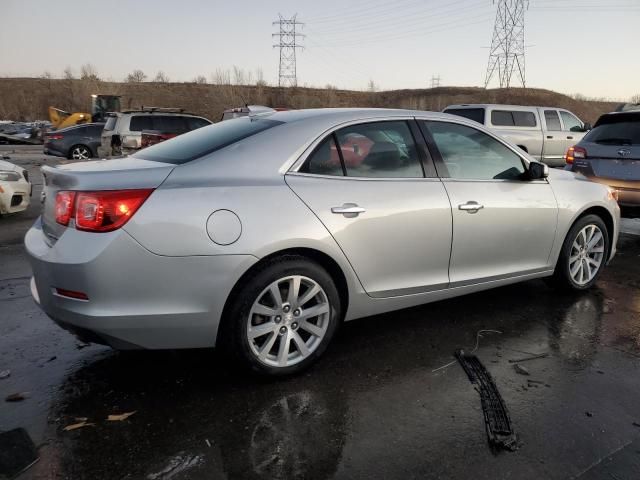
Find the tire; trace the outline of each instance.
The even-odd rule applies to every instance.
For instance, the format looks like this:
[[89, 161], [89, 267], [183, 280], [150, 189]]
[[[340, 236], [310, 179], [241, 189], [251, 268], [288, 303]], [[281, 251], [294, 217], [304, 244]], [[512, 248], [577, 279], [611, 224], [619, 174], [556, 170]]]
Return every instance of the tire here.
[[[567, 290], [586, 290], [594, 284], [606, 263], [609, 250], [609, 236], [606, 226], [601, 218], [596, 215], [587, 215], [578, 219], [571, 228], [564, 241], [553, 276], [549, 280], [552, 285]], [[593, 247], [589, 247], [593, 242]]]
[[68, 158], [76, 160], [85, 160], [89, 159], [93, 157], [93, 155], [90, 148], [85, 145], [79, 145], [75, 145], [69, 149]]
[[[341, 318], [341, 305], [337, 289], [330, 275], [318, 264], [302, 256], [296, 255], [286, 255], [270, 260], [250, 275], [244, 284], [234, 292], [224, 316], [218, 343], [225, 356], [244, 368], [256, 373], [268, 376], [280, 376], [298, 373], [309, 367], [323, 354], [335, 333]], [[298, 286], [298, 295], [288, 296], [294, 284]], [[276, 296], [279, 292], [281, 301], [278, 307]]]

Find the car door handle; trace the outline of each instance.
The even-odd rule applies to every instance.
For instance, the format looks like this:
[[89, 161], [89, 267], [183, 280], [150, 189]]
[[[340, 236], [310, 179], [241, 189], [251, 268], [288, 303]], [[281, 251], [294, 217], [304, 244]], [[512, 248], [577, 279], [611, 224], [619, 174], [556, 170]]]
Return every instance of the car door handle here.
[[567, 139], [572, 140], [575, 138], [572, 136], [567, 136]]
[[472, 201], [470, 201], [464, 204], [460, 204], [458, 207], [459, 210], [466, 211], [469, 213], [477, 213], [479, 210], [484, 208], [484, 206], [477, 203], [478, 202]]
[[332, 207], [331, 212], [335, 214], [341, 214], [348, 218], [356, 217], [361, 213], [366, 212], [366, 209], [361, 207], [354, 203], [346, 203], [339, 207]]
[[555, 137], [548, 135], [550, 136], [546, 136], [547, 139], [552, 139]]

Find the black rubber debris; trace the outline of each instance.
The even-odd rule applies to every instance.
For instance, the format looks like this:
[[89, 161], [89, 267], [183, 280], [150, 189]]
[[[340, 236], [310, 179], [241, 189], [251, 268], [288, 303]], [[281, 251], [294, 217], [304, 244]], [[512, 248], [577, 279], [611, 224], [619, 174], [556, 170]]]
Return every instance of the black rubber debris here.
[[512, 451], [517, 450], [518, 446], [517, 437], [513, 429], [509, 414], [505, 403], [501, 396], [493, 379], [488, 371], [476, 356], [472, 354], [465, 354], [463, 350], [455, 352], [455, 356], [464, 370], [472, 384], [476, 385], [476, 389], [480, 395], [486, 430], [490, 446], [494, 451], [502, 449]]
[[26, 431], [22, 428], [18, 428], [10, 431], [0, 433], [0, 479], [13, 479], [37, 462], [39, 458], [36, 447]]

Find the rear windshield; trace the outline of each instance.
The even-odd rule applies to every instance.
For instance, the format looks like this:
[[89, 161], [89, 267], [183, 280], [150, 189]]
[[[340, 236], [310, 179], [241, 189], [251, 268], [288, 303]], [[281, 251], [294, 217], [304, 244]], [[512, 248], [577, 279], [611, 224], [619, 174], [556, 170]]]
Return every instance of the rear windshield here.
[[447, 109], [443, 112], [446, 113], [451, 114], [463, 117], [477, 122], [484, 125], [485, 119], [485, 112], [484, 108], [475, 108], [461, 109], [453, 108], [451, 109]]
[[115, 116], [109, 116], [106, 121], [104, 128], [105, 131], [109, 131], [114, 129], [117, 119], [117, 117]]
[[615, 115], [606, 115], [600, 118], [593, 129], [584, 137], [584, 141], [601, 144], [618, 145], [636, 145], [640, 144], [640, 115], [617, 114]]
[[199, 158], [261, 132], [281, 124], [285, 122], [253, 117], [255, 118], [243, 118], [222, 122], [198, 129], [145, 149], [133, 155], [133, 157], [165, 163], [182, 164]]

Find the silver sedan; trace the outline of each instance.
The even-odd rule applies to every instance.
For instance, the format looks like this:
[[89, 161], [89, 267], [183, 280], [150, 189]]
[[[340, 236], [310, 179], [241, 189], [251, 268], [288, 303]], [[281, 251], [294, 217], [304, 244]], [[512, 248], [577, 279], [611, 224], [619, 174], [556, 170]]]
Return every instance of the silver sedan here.
[[615, 252], [620, 215], [614, 192], [605, 186], [581, 180], [569, 171], [552, 171], [477, 124], [458, 117], [419, 111], [366, 109], [319, 109], [260, 114], [208, 126], [124, 158], [44, 168], [44, 213], [24, 239], [33, 267], [32, 294], [46, 313], [63, 327], [88, 340], [108, 344], [117, 349], [163, 349], [219, 347], [241, 364], [261, 373], [276, 375], [296, 372], [310, 365], [324, 352], [341, 322], [546, 276], [557, 288], [588, 289]]

